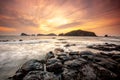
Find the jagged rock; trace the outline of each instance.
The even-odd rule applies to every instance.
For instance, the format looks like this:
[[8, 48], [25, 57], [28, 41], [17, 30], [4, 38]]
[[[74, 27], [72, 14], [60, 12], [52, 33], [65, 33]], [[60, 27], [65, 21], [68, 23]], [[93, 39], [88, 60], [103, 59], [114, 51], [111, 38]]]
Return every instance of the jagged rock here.
[[100, 54], [104, 56], [111, 57], [115, 54], [113, 53], [108, 53], [100, 52]]
[[55, 75], [53, 73], [41, 71], [32, 71], [30, 72], [25, 76], [23, 80], [57, 80]]
[[79, 70], [81, 74], [78, 75], [80, 75], [80, 79], [83, 80], [115, 80], [117, 77], [117, 75], [110, 71], [96, 64], [92, 63], [88, 63], [88, 64], [83, 65]]
[[54, 53], [64, 52], [64, 50], [60, 48], [56, 48], [54, 51], [56, 52]]
[[55, 56], [53, 52], [50, 52], [46, 54], [46, 60], [52, 58], [56, 57]]
[[49, 59], [46, 64], [46, 68], [48, 72], [61, 73], [63, 70], [63, 66], [60, 60], [56, 59]]
[[114, 73], [96, 64], [90, 63], [92, 64], [89, 63], [88, 63], [81, 65], [76, 71], [76, 67], [75, 69], [71, 68], [67, 69], [69, 68], [65, 68], [63, 73], [62, 74], [63, 80], [116, 80], [117, 79], [117, 75]]
[[67, 44], [65, 45], [63, 46], [65, 47], [76, 46], [76, 44]]
[[92, 52], [88, 51], [84, 51], [80, 52], [71, 52], [68, 54], [67, 54], [64, 52], [57, 54], [57, 55], [51, 52], [47, 54], [47, 60], [31, 60], [25, 63], [16, 73], [11, 79], [12, 80], [119, 80], [120, 78], [120, 63], [119, 65], [120, 58], [119, 54], [109, 53], [98, 53], [96, 54]]
[[13, 77], [13, 79], [18, 80], [22, 80], [25, 75], [30, 71], [37, 70], [43, 70], [43, 65], [40, 61], [36, 60], [31, 60], [29, 61], [24, 64], [23, 65], [16, 73]]
[[64, 64], [65, 67], [69, 69], [70, 68], [71, 69], [75, 69], [76, 70], [80, 68], [80, 66], [81, 66], [87, 62], [79, 59], [75, 59], [75, 60], [66, 61]]
[[21, 36], [29, 36], [29, 35], [25, 33], [21, 33]]
[[71, 59], [76, 59], [80, 57], [80, 56], [79, 52], [69, 52], [69, 55]]
[[73, 55], [79, 55], [79, 52], [71, 52], [68, 54], [72, 56]]
[[21, 38], [19, 41], [23, 41]]
[[[78, 71], [77, 70], [73, 70], [65, 68], [63, 74], [62, 72], [62, 77], [63, 79], [61, 80], [79, 80], [77, 79], [78, 75], [77, 77]], [[80, 79], [80, 78], [79, 77], [79, 79]]]
[[110, 44], [106, 43], [102, 45], [95, 45], [88, 46], [86, 47], [99, 50], [106, 51], [120, 51], [120, 45]]
[[80, 53], [81, 57], [83, 55], [94, 55], [94, 53], [90, 51], [81, 51]]
[[31, 60], [29, 61], [24, 64], [23, 65], [21, 68], [21, 69], [26, 71], [37, 70], [43, 70], [43, 64], [38, 60]]
[[70, 57], [66, 54], [59, 54], [57, 57], [57, 59], [61, 60], [62, 64], [66, 61], [70, 60], [72, 58]]

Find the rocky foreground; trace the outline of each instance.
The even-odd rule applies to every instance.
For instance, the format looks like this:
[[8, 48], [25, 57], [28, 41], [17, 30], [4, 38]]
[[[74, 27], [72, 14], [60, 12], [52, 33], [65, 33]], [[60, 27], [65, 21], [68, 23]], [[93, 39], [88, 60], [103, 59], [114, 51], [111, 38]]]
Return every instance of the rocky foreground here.
[[105, 43], [106, 44], [98, 45], [92, 45], [88, 46], [88, 48], [100, 50], [105, 51], [120, 51], [120, 45], [113, 44]]
[[64, 52], [64, 50], [57, 48], [59, 49], [55, 49], [54, 53], [52, 52], [47, 53], [45, 59], [43, 60], [31, 60], [27, 62], [16, 72], [14, 76], [9, 78], [9, 80], [119, 80], [120, 78], [120, 53], [114, 54], [116, 53], [105, 53], [101, 52], [97, 53], [94, 53], [90, 51], [74, 52]]

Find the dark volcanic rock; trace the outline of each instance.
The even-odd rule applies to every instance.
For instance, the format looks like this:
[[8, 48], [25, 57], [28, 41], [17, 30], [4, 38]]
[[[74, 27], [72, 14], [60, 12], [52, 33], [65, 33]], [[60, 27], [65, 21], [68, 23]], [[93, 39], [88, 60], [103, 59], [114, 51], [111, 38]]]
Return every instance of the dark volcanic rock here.
[[52, 58], [54, 58], [55, 57], [53, 52], [50, 52], [46, 54], [46, 60]]
[[43, 70], [43, 65], [40, 61], [36, 60], [31, 60], [29, 61], [24, 64], [22, 64], [24, 65], [20, 68], [25, 71], [38, 70]]
[[25, 33], [21, 33], [21, 36], [29, 36], [29, 35]]
[[55, 53], [64, 52], [64, 50], [60, 48], [55, 48], [55, 50], [53, 51], [57, 52]]
[[59, 54], [57, 58], [57, 59], [61, 60], [62, 64], [66, 61], [70, 60], [72, 58], [64, 54]]
[[43, 65], [40, 61], [36, 60], [31, 60], [29, 61], [24, 64], [23, 65], [16, 73], [13, 77], [13, 80], [22, 80], [25, 75], [29, 72], [35, 70], [43, 70]]
[[52, 73], [41, 71], [32, 71], [30, 72], [25, 76], [23, 80], [57, 80], [55, 75]]
[[74, 70], [71, 66], [71, 69], [65, 68], [63, 73], [62, 74], [63, 79], [61, 80], [117, 80], [117, 75], [114, 73], [110, 71], [109, 70], [102, 67], [96, 64], [90, 63], [92, 64], [89, 63], [85, 63], [87, 64], [81, 64], [83, 65], [79, 66], [79, 69], [78, 67], [76, 71], [76, 67]]
[[46, 64], [46, 68], [48, 72], [53, 72], [57, 74], [58, 73], [60, 73], [64, 70], [62, 68], [63, 66], [60, 60], [56, 59], [49, 59]]
[[99, 50], [106, 51], [120, 51], [120, 45], [110, 44], [106, 43], [102, 45], [95, 45], [88, 46], [86, 47]]
[[93, 32], [86, 31], [80, 30], [75, 30], [64, 34], [60, 34], [60, 36], [95, 36], [97, 35]]
[[55, 54], [51, 52], [50, 52], [45, 56], [47, 56], [46, 60], [31, 60], [25, 63], [16, 73], [12, 78], [11, 76], [11, 80], [119, 80], [120, 78], [120, 63], [119, 65], [120, 58], [120, 54], [108, 53], [98, 53], [96, 54], [90, 51], [83, 51], [81, 52], [69, 52], [69, 54], [65, 54], [65, 52], [63, 52], [59, 54]]

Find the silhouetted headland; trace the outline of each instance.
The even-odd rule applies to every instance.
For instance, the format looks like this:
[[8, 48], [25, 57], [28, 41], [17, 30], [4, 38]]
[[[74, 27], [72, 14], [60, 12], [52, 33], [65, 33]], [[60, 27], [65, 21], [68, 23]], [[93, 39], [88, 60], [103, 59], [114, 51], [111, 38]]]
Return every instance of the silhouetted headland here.
[[75, 30], [71, 31], [67, 33], [62, 33], [58, 35], [60, 36], [95, 36], [97, 35], [93, 32], [80, 30]]

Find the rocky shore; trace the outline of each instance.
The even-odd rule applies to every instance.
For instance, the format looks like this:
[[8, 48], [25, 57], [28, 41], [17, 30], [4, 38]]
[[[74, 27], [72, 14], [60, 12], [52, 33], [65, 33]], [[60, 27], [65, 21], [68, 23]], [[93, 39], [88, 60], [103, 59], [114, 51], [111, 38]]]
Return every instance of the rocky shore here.
[[98, 45], [92, 45], [88, 46], [88, 48], [100, 50], [105, 51], [120, 51], [120, 45], [113, 44], [105, 43], [106, 44]]
[[94, 53], [90, 51], [74, 52], [64, 52], [64, 50], [60, 49], [55, 49], [55, 51], [47, 53], [45, 59], [43, 60], [31, 60], [23, 64], [21, 68], [16, 72], [14, 76], [10, 77], [9, 76], [9, 80], [119, 80], [120, 78], [120, 52], [119, 54], [111, 53], [105, 53], [101, 52], [97, 53]]

